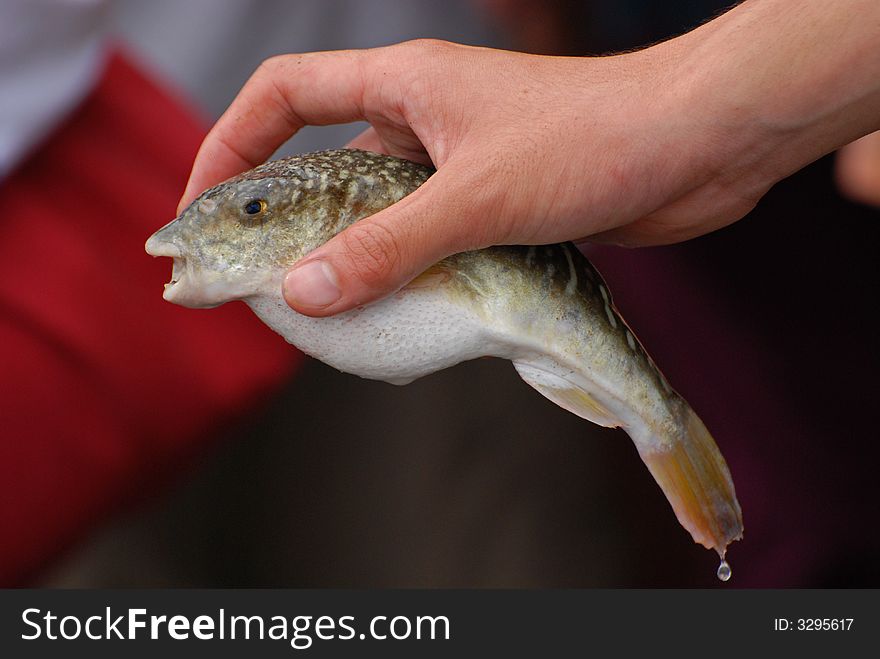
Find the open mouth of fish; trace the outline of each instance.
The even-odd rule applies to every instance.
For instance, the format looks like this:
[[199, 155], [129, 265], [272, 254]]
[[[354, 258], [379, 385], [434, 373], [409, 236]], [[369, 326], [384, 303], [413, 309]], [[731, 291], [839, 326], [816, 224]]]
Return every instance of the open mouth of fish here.
[[170, 281], [165, 284], [165, 295], [166, 299], [169, 292], [180, 283], [187, 271], [186, 260], [178, 247], [172, 243], [162, 241], [154, 235], [147, 241], [146, 248], [147, 253], [155, 257], [171, 257], [173, 260], [173, 266]]
[[170, 281], [165, 284], [165, 289], [168, 290], [180, 282], [186, 273], [186, 259], [181, 256], [179, 257], [174, 257], [171, 277]]
[[146, 252], [155, 257], [169, 257], [173, 259], [173, 263], [170, 281], [164, 284], [163, 298], [167, 301], [193, 308], [211, 308], [235, 298], [235, 291], [224, 278], [206, 272], [198, 267], [198, 257], [185, 253], [175, 244], [159, 237], [157, 232], [146, 243]]

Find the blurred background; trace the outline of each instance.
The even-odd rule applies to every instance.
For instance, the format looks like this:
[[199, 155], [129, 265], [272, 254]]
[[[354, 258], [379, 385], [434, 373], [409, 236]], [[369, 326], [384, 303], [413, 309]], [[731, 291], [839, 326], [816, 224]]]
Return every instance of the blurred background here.
[[[725, 2], [430, 0], [0, 0], [0, 355], [0, 586], [529, 587], [715, 586], [716, 555], [692, 544], [623, 432], [593, 426], [554, 406], [523, 383], [507, 362], [478, 359], [401, 388], [344, 375], [298, 354], [236, 303], [208, 312], [173, 307], [160, 299], [171, 264], [142, 253], [146, 237], [171, 219], [201, 137], [261, 61], [276, 53], [370, 47], [423, 36], [545, 54], [601, 54], [645, 45], [689, 29], [723, 9]], [[619, 307], [670, 380], [703, 417], [728, 459], [744, 513], [746, 538], [728, 551], [735, 576], [725, 587], [839, 587], [880, 585], [876, 424], [873, 415], [878, 357], [872, 322], [876, 298], [880, 148], [872, 135], [778, 184], [745, 220], [684, 245], [630, 251], [596, 246], [587, 253], [606, 276]], [[281, 150], [287, 153], [342, 146], [363, 126], [306, 128]]]

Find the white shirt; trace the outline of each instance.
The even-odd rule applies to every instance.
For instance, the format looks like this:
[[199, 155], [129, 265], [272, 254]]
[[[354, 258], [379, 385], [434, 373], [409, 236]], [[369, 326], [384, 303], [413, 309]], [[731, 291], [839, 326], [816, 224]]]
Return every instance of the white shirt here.
[[90, 91], [99, 75], [103, 60], [102, 44], [108, 3], [104, 0], [1, 0], [0, 5], [0, 177], [6, 175]]

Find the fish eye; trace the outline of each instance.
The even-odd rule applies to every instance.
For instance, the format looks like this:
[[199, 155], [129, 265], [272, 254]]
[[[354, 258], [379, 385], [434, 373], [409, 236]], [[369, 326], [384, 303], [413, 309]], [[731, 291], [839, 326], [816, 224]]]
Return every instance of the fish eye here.
[[254, 215], [265, 211], [267, 207], [267, 203], [263, 200], [259, 199], [248, 201], [244, 208], [245, 213], [250, 215]]

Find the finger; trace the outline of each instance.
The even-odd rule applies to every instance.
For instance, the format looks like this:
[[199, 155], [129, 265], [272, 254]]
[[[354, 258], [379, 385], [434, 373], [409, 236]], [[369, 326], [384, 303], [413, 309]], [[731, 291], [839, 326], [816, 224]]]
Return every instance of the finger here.
[[835, 176], [838, 187], [845, 196], [857, 202], [880, 206], [880, 130], [853, 142], [838, 151], [836, 161]]
[[345, 148], [359, 149], [387, 155], [390, 153], [383, 143], [376, 130], [371, 126], [358, 135], [347, 144]]
[[668, 245], [686, 241], [727, 225], [734, 220], [727, 215], [709, 216], [701, 218], [701, 222], [677, 224], [674, 220], [676, 216], [672, 214], [673, 221], [669, 220], [670, 215], [666, 215], [664, 208], [662, 213], [653, 213], [629, 224], [596, 233], [578, 242], [604, 244], [630, 248]]
[[683, 242], [706, 234], [728, 225], [744, 216], [755, 204], [744, 202], [733, 207], [719, 205], [710, 212], [704, 212], [702, 206], [695, 210], [689, 199], [671, 204], [634, 222], [590, 235], [585, 241], [602, 244], [609, 244], [624, 247], [642, 247], [668, 245]]
[[366, 60], [375, 57], [376, 50], [366, 51], [341, 51], [279, 56], [265, 61], [252, 76], [206, 137], [197, 154], [192, 171], [179, 206], [178, 212], [203, 190], [247, 169], [262, 163], [284, 142], [306, 124], [323, 125], [348, 122], [364, 118], [362, 100], [364, 89], [363, 68]]
[[313, 316], [329, 316], [381, 298], [397, 290], [433, 264], [451, 254], [503, 241], [503, 237], [494, 235], [501, 223], [482, 221], [492, 216], [488, 195], [474, 193], [484, 188], [474, 184], [473, 168], [456, 165], [450, 162], [412, 194], [386, 209], [353, 225], [307, 256], [288, 273], [284, 283], [284, 296], [290, 306], [302, 313]]

